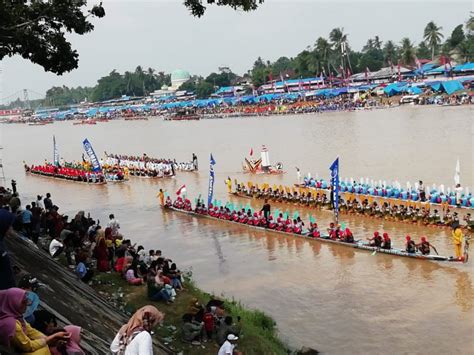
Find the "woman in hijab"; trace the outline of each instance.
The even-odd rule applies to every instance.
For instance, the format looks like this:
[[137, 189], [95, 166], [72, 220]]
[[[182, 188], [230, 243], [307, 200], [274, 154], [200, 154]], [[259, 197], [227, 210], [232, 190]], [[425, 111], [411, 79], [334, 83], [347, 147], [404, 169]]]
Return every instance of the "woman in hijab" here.
[[147, 355], [153, 355], [153, 350], [152, 339], [150, 332], [154, 327], [164, 319], [164, 314], [159, 311], [153, 306], [148, 305], [141, 308], [131, 317], [127, 324], [121, 327], [110, 347], [113, 354], [130, 355], [134, 354]]
[[50, 355], [49, 344], [62, 340], [67, 340], [70, 335], [66, 332], [60, 332], [47, 336], [30, 326], [23, 318], [23, 314], [26, 310], [28, 303], [26, 295], [26, 291], [18, 288], [11, 288], [0, 292], [0, 344], [12, 348], [17, 353], [23, 354], [46, 355]]
[[4, 209], [0, 209], [0, 290], [9, 289], [7, 288], [15, 287], [15, 280], [9, 256], [4, 244], [4, 239], [10, 229], [12, 225], [15, 220], [15, 216], [9, 212]]
[[85, 355], [85, 353], [80, 346], [81, 335], [80, 335], [82, 328], [78, 326], [73, 325], [69, 325], [64, 327], [64, 330], [70, 334], [70, 337], [66, 344], [66, 354], [69, 355]]
[[97, 259], [97, 267], [98, 271], [102, 272], [106, 272], [110, 270], [110, 267], [108, 250], [105, 238], [105, 232], [99, 229], [98, 233], [97, 244], [95, 248], [95, 256]]

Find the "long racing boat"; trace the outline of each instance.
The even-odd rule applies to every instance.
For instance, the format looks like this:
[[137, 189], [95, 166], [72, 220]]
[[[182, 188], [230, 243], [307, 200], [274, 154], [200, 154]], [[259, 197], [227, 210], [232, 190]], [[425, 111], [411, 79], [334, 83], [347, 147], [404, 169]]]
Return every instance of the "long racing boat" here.
[[[443, 256], [430, 254], [428, 255], [424, 255], [418, 252], [414, 253], [409, 253], [404, 250], [395, 248], [387, 249], [371, 246], [359, 240], [352, 243], [329, 239], [329, 236], [323, 236], [318, 238], [312, 237], [306, 234], [300, 234], [289, 232], [279, 231], [259, 226], [255, 226], [218, 218], [203, 214], [197, 213], [193, 211], [188, 211], [170, 206], [163, 206], [164, 210], [177, 212], [198, 218], [202, 218], [214, 220], [221, 222], [244, 226], [264, 232], [276, 233], [287, 236], [313, 240], [318, 242], [334, 244], [346, 247], [368, 251], [374, 253], [381, 253], [395, 256], [411, 258], [421, 260], [447, 262], [457, 262], [462, 263], [468, 261], [467, 247], [463, 257], [459, 259], [451, 256]], [[468, 239], [465, 240], [468, 246]]]

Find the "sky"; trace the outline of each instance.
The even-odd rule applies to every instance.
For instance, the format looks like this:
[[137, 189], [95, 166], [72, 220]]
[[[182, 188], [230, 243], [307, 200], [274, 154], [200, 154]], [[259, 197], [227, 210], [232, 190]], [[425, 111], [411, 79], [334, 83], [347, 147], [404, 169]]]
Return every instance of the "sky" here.
[[[308, 46], [313, 44], [319, 36], [328, 37], [329, 32], [336, 27], [343, 27], [348, 36], [350, 47], [359, 51], [368, 39], [377, 35], [384, 41], [390, 39], [398, 42], [406, 36], [416, 43], [421, 42], [424, 26], [432, 20], [442, 27], [445, 37], [449, 36], [454, 27], [465, 22], [474, 9], [472, 1], [452, 0], [448, 1], [406, 0], [393, 1], [385, 0], [372, 1], [304, 0], [267, 0], [255, 12], [247, 13], [223, 7], [210, 6], [203, 18], [194, 18], [184, 6], [182, 0], [103, 0], [106, 16], [101, 19], [94, 19], [95, 31], [83, 36], [71, 35], [70, 39], [73, 47], [79, 51], [79, 68], [61, 76], [45, 72], [41, 67], [16, 56], [0, 60], [0, 104], [16, 99], [19, 91], [28, 88], [30, 99], [41, 98], [50, 87], [65, 85], [70, 87], [95, 85], [98, 79], [115, 69], [122, 73], [127, 70], [133, 71], [136, 66], [151, 67], [159, 71], [170, 72], [176, 69], [186, 69], [192, 74], [205, 76], [223, 66], [227, 66], [237, 74], [245, 74], [259, 55], [265, 60], [273, 61], [282, 56], [293, 57]], [[99, 1], [91, 0], [90, 5]]]

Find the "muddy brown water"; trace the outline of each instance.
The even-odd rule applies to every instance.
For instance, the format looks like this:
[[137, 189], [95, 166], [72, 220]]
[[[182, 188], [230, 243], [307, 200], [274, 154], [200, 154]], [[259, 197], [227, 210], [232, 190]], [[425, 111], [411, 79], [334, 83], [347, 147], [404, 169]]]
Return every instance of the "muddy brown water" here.
[[[36, 194], [50, 192], [61, 211], [72, 217], [80, 208], [105, 221], [112, 211], [121, 222], [122, 232], [147, 248], [160, 249], [183, 269], [192, 270], [195, 280], [202, 289], [238, 299], [248, 306], [265, 311], [276, 320], [283, 340], [296, 347], [308, 345], [330, 354], [357, 353], [432, 354], [470, 352], [474, 349], [473, 281], [473, 264], [454, 265], [392, 257], [263, 232], [160, 210], [156, 196], [160, 187], [172, 194], [185, 183], [190, 198], [207, 195], [209, 153], [213, 153], [216, 163], [216, 198], [225, 201], [229, 198], [224, 183], [225, 177], [287, 185], [296, 181], [295, 167], [327, 178], [329, 166], [336, 156], [340, 156], [341, 176], [416, 182], [420, 178], [427, 184], [452, 186], [456, 159], [461, 158], [461, 184], [473, 188], [473, 109], [469, 107], [408, 107], [392, 109], [316, 115], [171, 122], [154, 119], [147, 121], [114, 121], [93, 126], [73, 126], [70, 121], [43, 126], [1, 125], [1, 143], [6, 178], [16, 178], [23, 203], [32, 201]], [[24, 175], [21, 162], [38, 163], [53, 157], [52, 138], [54, 133], [61, 156], [68, 160], [81, 160], [83, 138], [89, 138], [99, 156], [104, 152], [169, 157], [182, 161], [189, 160], [193, 151], [199, 157], [200, 171], [196, 173], [179, 173], [175, 179], [157, 180], [132, 178], [128, 183], [103, 186], [90, 186]], [[401, 245], [407, 233], [418, 240], [423, 233], [434, 244], [442, 255], [454, 254], [449, 230], [422, 227], [355, 216], [341, 216], [358, 238], [364, 238], [375, 230], [386, 231], [391, 235], [395, 246]], [[252, 148], [256, 154], [263, 143], [269, 148], [272, 162], [281, 161], [288, 172], [281, 176], [251, 178], [241, 172], [242, 159]], [[327, 211], [310, 211], [322, 227], [327, 225], [333, 216]], [[233, 198], [234, 203], [261, 207], [261, 201]], [[301, 209], [300, 214], [307, 220], [309, 211]], [[297, 207], [287, 206], [291, 213]]]

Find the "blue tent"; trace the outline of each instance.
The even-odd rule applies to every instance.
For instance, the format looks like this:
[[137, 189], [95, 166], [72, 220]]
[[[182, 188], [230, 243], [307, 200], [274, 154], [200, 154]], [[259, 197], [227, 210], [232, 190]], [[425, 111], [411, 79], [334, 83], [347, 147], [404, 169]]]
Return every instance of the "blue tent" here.
[[458, 80], [452, 80], [448, 81], [442, 82], [442, 85], [445, 92], [450, 95], [455, 92], [459, 90], [463, 90], [464, 88], [460, 81]]
[[470, 62], [472, 63], [467, 63], [460, 65], [456, 65], [453, 69], [453, 71], [457, 72], [464, 71], [474, 71], [474, 62]]

